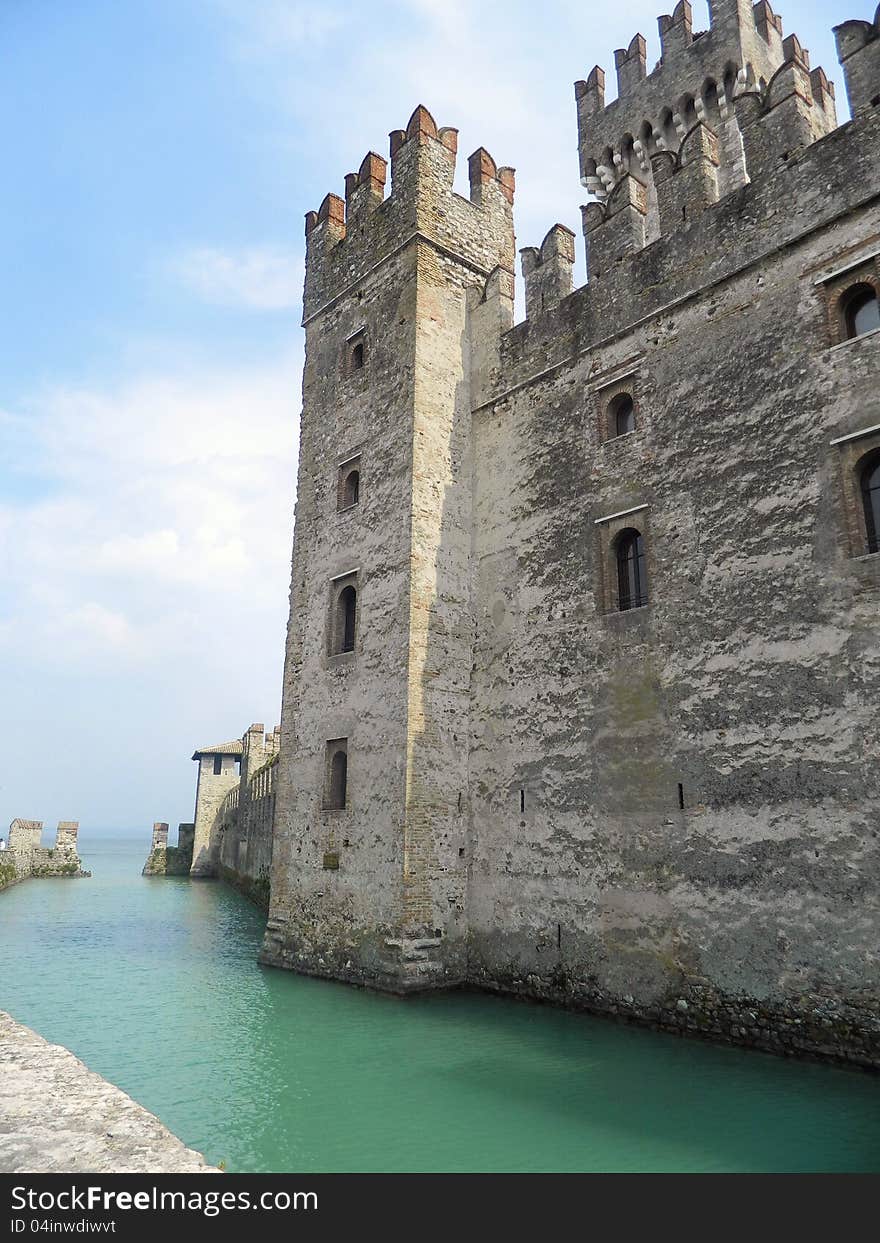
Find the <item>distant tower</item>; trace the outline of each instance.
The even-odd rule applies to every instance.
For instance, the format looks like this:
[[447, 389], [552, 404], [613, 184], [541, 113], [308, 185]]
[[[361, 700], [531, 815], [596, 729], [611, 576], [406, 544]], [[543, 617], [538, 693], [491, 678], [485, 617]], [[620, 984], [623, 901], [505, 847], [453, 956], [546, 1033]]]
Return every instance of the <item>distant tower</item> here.
[[195, 751], [192, 758], [199, 763], [196, 798], [193, 858], [191, 873], [192, 877], [209, 877], [215, 874], [217, 844], [214, 831], [218, 811], [226, 794], [239, 784], [239, 766], [243, 750], [241, 739], [236, 739], [229, 742]]
[[346, 200], [331, 194], [306, 220], [307, 254], [304, 312], [306, 339], [297, 511], [276, 807], [271, 910], [262, 959], [302, 971], [371, 983], [399, 991], [453, 982], [464, 973], [467, 875], [466, 821], [468, 702], [473, 653], [471, 596], [470, 374], [479, 363], [468, 343], [469, 318], [489, 282], [504, 286], [505, 317], [512, 323], [514, 170], [499, 167], [483, 148], [469, 159], [470, 198], [453, 191], [458, 131], [437, 127], [429, 112], [418, 107], [405, 129], [391, 133], [391, 192], [385, 198], [386, 161], [371, 152], [345, 182]]

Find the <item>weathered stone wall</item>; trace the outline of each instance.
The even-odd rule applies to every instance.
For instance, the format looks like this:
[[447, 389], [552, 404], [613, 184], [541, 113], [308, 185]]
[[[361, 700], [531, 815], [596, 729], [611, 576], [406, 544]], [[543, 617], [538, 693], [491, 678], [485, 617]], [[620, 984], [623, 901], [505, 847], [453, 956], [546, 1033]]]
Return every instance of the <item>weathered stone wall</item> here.
[[273, 839], [275, 774], [280, 740], [280, 726], [265, 734], [263, 724], [252, 724], [242, 738], [193, 754], [199, 765], [195, 822], [179, 824], [177, 847], [167, 846], [168, 824], [163, 822], [154, 823], [151, 850], [143, 871], [143, 875], [219, 877], [234, 885], [259, 905], [268, 909]]
[[[469, 161], [471, 198], [453, 192], [457, 132], [437, 127], [424, 109], [416, 109], [406, 130], [392, 134], [392, 190], [383, 201], [384, 161], [370, 155], [347, 183], [347, 204], [329, 195], [318, 214], [307, 218], [306, 339], [297, 511], [276, 815], [271, 907], [263, 960], [401, 989], [464, 978], [465, 888], [464, 807], [467, 779], [467, 714], [473, 631], [470, 595], [470, 420], [466, 316], [469, 290], [480, 290], [495, 267], [513, 264], [512, 174], [480, 149]], [[355, 576], [359, 609], [354, 651], [335, 653], [328, 642], [332, 581], [340, 575]], [[328, 805], [327, 745], [348, 742], [347, 793], [344, 807]], [[358, 505], [338, 510], [337, 465], [359, 452], [361, 488]], [[348, 342], [360, 338], [364, 344], [363, 367], [348, 366]]]
[[193, 857], [194, 823], [181, 823], [178, 827], [178, 846], [168, 846], [168, 824], [164, 822], [154, 822], [151, 850], [143, 869], [142, 874], [146, 876], [186, 876], [190, 873]]
[[[713, 4], [713, 31], [764, 40], [775, 70], [766, 84], [746, 78], [724, 101], [740, 147], [741, 177], [729, 176], [732, 139], [700, 117], [675, 148], [650, 152], [649, 179], [622, 167], [610, 192], [584, 210], [590, 284], [571, 294], [572, 234], [559, 225], [524, 256], [528, 321], [510, 330], [511, 175], [477, 153], [470, 204], [450, 192], [450, 138], [419, 110], [395, 152], [393, 193], [383, 203], [375, 156], [349, 184], [349, 205], [329, 198], [308, 225], [304, 407], [266, 962], [400, 990], [464, 981], [758, 1046], [880, 1063], [877, 771], [880, 561], [859, 536], [857, 462], [880, 443], [880, 332], [843, 340], [841, 295], [857, 279], [880, 288], [880, 117], [869, 92], [878, 24], [845, 32], [845, 74], [858, 107], [852, 123], [826, 134], [834, 103], [823, 77], [782, 33], [769, 5]], [[630, 528], [644, 537], [648, 604], [620, 612], [614, 541]], [[328, 655], [330, 580], [357, 572], [359, 615], [355, 651]], [[348, 739], [347, 805], [326, 809], [325, 746]], [[337, 463], [361, 454], [362, 501], [338, 513]], [[635, 430], [617, 437], [611, 428], [612, 399], [626, 392], [634, 402]], [[345, 345], [364, 341], [367, 365], [349, 371]], [[640, 111], [651, 81], [631, 69]]]
[[216, 1173], [197, 1152], [188, 1148], [166, 1129], [156, 1117], [78, 1060], [69, 1050], [49, 1042], [0, 1011], [0, 1153], [0, 1168], [5, 1173], [65, 1173], [84, 1171], [92, 1173]]
[[220, 773], [215, 772], [215, 756], [211, 752], [198, 755], [198, 772], [194, 826], [194, 842], [191, 872], [194, 877], [199, 878], [215, 876], [216, 872], [218, 842], [216, 832], [219, 811], [227, 794], [239, 785], [240, 775], [237, 757], [233, 754], [219, 755]]
[[273, 828], [279, 735], [277, 731], [263, 737], [262, 726], [252, 727], [245, 737], [245, 755], [240, 786], [228, 794], [220, 810], [218, 820], [218, 875], [238, 889], [258, 905], [268, 911], [273, 842]]
[[7, 841], [7, 849], [0, 853], [0, 891], [16, 882], [30, 877], [48, 878], [87, 877], [91, 874], [84, 871], [77, 850], [78, 822], [58, 822], [54, 847], [42, 847], [41, 842], [43, 822], [15, 819], [10, 826]]

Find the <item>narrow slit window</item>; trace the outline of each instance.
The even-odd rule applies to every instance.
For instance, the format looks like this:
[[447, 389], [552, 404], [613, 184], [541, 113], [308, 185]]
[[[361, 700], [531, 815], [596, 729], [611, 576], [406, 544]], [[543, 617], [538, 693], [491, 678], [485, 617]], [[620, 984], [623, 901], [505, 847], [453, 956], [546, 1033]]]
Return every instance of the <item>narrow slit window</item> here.
[[222, 772], [222, 756], [218, 755], [214, 757], [213, 766], [213, 771], [214, 775], [220, 775]]
[[344, 489], [344, 505], [347, 507], [357, 504], [359, 500], [359, 471], [355, 469], [349, 472], [346, 477]]
[[346, 341], [343, 354], [343, 373], [348, 376], [364, 369], [367, 357], [365, 331], [361, 331]]
[[360, 471], [360, 456], [349, 459], [340, 465], [338, 470], [337, 491], [337, 509], [341, 511], [349, 509], [359, 503], [361, 498]]
[[357, 603], [357, 592], [353, 586], [347, 586], [341, 591], [337, 606], [337, 652], [342, 653], [354, 651], [355, 642]]
[[324, 807], [328, 810], [345, 810], [347, 806], [347, 739], [335, 739], [327, 742], [326, 749], [325, 786]]
[[358, 625], [358, 580], [356, 572], [331, 581], [327, 629], [327, 654], [331, 657], [355, 653]]

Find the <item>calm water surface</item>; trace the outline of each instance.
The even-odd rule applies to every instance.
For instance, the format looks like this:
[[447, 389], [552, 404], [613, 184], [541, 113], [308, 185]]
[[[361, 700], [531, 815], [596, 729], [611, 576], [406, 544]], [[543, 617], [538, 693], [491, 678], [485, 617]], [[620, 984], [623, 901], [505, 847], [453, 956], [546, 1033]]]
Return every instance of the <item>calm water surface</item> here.
[[259, 967], [255, 961], [263, 926], [262, 916], [241, 897], [217, 883], [140, 877], [148, 841], [84, 838], [82, 850], [93, 877], [82, 881], [28, 881], [0, 895], [0, 1007], [77, 1055], [152, 1111], [190, 1146], [238, 1171], [875, 1171], [880, 1169], [880, 1078], [691, 1042], [504, 999], [459, 994], [402, 1001]]

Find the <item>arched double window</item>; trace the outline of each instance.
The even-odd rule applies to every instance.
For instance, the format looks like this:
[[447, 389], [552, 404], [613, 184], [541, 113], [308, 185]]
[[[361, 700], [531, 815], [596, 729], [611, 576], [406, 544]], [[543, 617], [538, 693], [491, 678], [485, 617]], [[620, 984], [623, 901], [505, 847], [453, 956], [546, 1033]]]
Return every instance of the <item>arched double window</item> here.
[[870, 455], [862, 466], [860, 473], [860, 484], [866, 532], [868, 553], [880, 552], [880, 451]]
[[618, 605], [620, 612], [645, 606], [648, 602], [646, 563], [643, 535], [638, 531], [630, 528], [623, 531], [618, 538], [616, 546], [616, 555], [618, 586]]
[[880, 299], [874, 286], [866, 282], [860, 282], [847, 290], [842, 297], [840, 303], [843, 330], [845, 338], [854, 338], [880, 328]]

